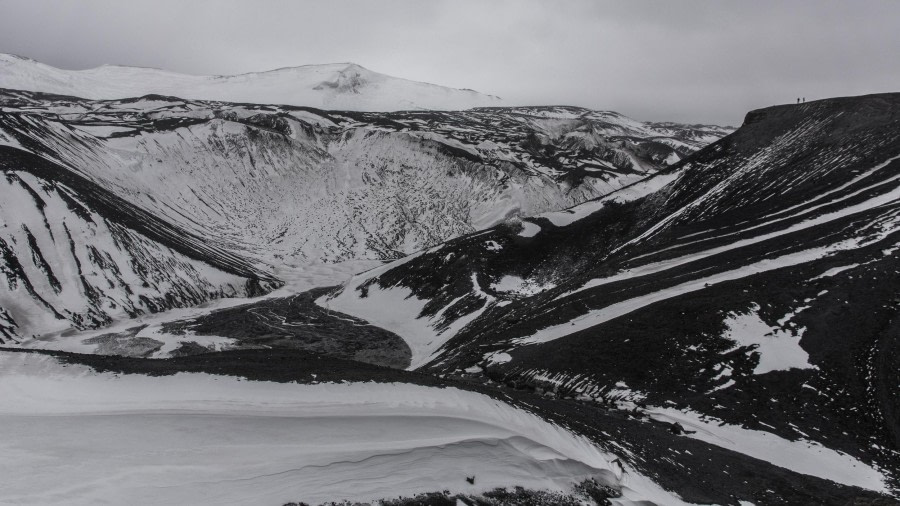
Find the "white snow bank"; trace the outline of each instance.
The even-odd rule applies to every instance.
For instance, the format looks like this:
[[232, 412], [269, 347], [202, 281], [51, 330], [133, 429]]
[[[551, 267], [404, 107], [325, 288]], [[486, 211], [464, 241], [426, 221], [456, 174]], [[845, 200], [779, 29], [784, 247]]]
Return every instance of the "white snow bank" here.
[[[84, 366], [63, 366], [51, 357], [31, 354], [0, 352], [0, 423], [5, 435], [0, 441], [0, 467], [5, 470], [0, 486], [0, 503], [61, 504], [278, 504], [301, 500], [312, 503], [338, 499], [361, 501], [438, 490], [475, 492], [512, 485], [562, 490], [591, 475], [616, 484], [623, 476], [612, 462], [616, 456], [601, 452], [587, 440], [547, 422], [537, 416], [477, 393], [404, 384], [353, 383], [302, 385], [251, 381], [196, 373], [161, 377], [96, 373]], [[623, 483], [629, 500], [650, 499], [662, 504], [680, 504], [679, 500], [630, 470]], [[464, 478], [475, 474], [476, 485], [469, 485]]]
[[409, 288], [401, 287], [381, 288], [377, 285], [368, 286], [366, 297], [362, 297], [357, 289], [358, 283], [347, 287], [334, 298], [323, 297], [315, 301], [318, 305], [363, 319], [376, 326], [391, 331], [404, 339], [412, 352], [410, 369], [423, 365], [436, 349], [446, 341], [433, 327], [434, 319], [419, 316], [427, 302], [414, 296]]
[[689, 431], [697, 431], [687, 436], [769, 462], [780, 467], [803, 474], [817, 477], [848, 485], [886, 493], [888, 489], [883, 476], [879, 471], [850, 456], [822, 446], [815, 442], [802, 440], [790, 441], [768, 432], [752, 430], [732, 425], [724, 424], [719, 420], [688, 411], [684, 412], [669, 408], [652, 408], [647, 411], [653, 419], [668, 422], [678, 422]]

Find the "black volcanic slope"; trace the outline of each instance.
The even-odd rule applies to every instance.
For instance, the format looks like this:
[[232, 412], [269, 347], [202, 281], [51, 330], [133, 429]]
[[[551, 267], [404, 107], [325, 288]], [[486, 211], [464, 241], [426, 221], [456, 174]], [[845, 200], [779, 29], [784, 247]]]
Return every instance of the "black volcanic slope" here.
[[[669, 169], [678, 179], [638, 200], [611, 203], [573, 223], [557, 227], [547, 218], [528, 219], [541, 230], [528, 238], [513, 224], [452, 241], [373, 277], [359, 276], [347, 289], [362, 297], [369, 287], [405, 288], [427, 302], [422, 317], [441, 314], [443, 324], [478, 311], [478, 316], [454, 336], [422, 370], [455, 375], [478, 364], [484, 372], [472, 376], [605, 405], [623, 402], [688, 410], [746, 428], [770, 432], [789, 440], [812, 440], [876, 466], [892, 476], [893, 487], [900, 486], [900, 210], [900, 93], [819, 101], [752, 111], [739, 130]], [[538, 293], [510, 292], [495, 284], [506, 275], [530, 281]], [[751, 324], [768, 330], [763, 343], [741, 340], [742, 327]], [[509, 353], [509, 362], [487, 360], [492, 353]], [[683, 469], [682, 482], [697, 478], [694, 470]], [[805, 363], [791, 362], [790, 353], [799, 354]]]

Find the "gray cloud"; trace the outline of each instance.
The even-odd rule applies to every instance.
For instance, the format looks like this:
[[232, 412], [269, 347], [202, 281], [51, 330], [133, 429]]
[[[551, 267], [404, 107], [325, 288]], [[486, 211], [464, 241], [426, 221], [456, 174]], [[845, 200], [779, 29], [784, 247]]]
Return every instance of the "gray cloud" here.
[[897, 90], [900, 80], [900, 1], [759, 0], [748, 2], [451, 0], [443, 1], [399, 0], [321, 2], [208, 0], [103, 1], [0, 0], [0, 51], [24, 55], [61, 68], [82, 69], [108, 63], [148, 66], [195, 74], [231, 74], [304, 64], [353, 61], [378, 72], [450, 86], [472, 88], [523, 104], [568, 104], [616, 110], [639, 119], [738, 124], [747, 110], [805, 96], [809, 99]]

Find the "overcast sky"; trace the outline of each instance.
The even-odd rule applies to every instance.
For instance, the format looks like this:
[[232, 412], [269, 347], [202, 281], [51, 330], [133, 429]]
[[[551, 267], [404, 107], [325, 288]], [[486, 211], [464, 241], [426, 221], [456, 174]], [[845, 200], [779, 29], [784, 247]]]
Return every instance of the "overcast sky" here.
[[616, 110], [638, 119], [739, 124], [747, 110], [796, 100], [900, 90], [900, 0], [651, 1], [389, 0], [307, 2], [263, 0], [84, 1], [0, 0], [0, 52], [14, 53], [67, 69], [84, 69], [107, 63], [148, 66], [195, 74], [231, 74], [312, 63], [353, 62], [389, 75], [498, 95], [515, 104], [566, 104]]

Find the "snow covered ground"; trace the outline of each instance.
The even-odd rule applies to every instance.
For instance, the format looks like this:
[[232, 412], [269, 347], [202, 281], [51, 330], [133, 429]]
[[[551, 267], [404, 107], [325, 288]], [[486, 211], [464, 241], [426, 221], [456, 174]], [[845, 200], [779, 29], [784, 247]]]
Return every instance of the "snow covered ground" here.
[[[660, 504], [682, 503], [634, 471], [623, 475], [613, 455], [603, 453], [588, 441], [520, 409], [477, 393], [404, 384], [349, 383], [303, 385], [263, 382], [203, 374], [180, 374], [162, 377], [97, 373], [84, 366], [62, 365], [50, 356], [0, 351], [0, 464], [5, 479], [0, 480], [0, 504], [279, 504], [301, 500], [312, 503], [338, 499], [367, 500], [429, 491], [474, 492], [516, 485], [539, 489], [568, 490], [573, 483], [592, 477], [623, 489], [622, 505], [646, 498]], [[474, 486], [464, 479], [475, 475]]]

